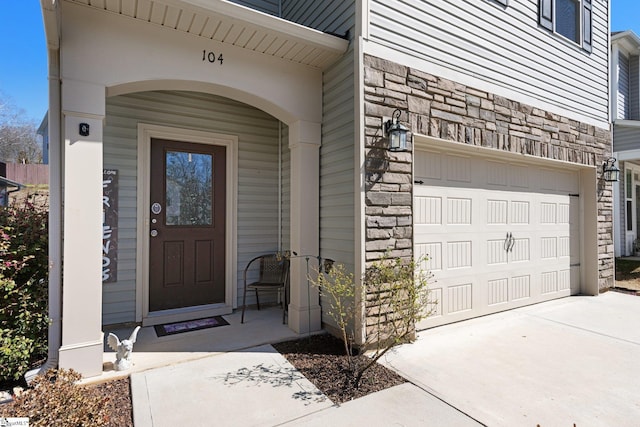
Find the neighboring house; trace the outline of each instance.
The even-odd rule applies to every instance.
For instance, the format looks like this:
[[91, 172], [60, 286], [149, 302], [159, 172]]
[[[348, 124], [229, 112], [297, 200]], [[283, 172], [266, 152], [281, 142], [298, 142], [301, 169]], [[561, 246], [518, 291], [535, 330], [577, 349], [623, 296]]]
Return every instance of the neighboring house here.
[[10, 193], [18, 191], [23, 187], [23, 184], [13, 180], [7, 178], [6, 163], [0, 161], [0, 207], [5, 207], [9, 205], [10, 197]]
[[42, 164], [49, 164], [49, 142], [48, 119], [48, 113], [46, 113], [42, 120], [37, 130], [37, 134], [42, 138]]
[[621, 173], [620, 182], [614, 188], [614, 198], [615, 256], [628, 256], [640, 252], [640, 209], [640, 93], [639, 89], [640, 75], [640, 38], [633, 31], [613, 32], [611, 38], [611, 115], [613, 123], [613, 145], [614, 157], [618, 160]]
[[[436, 275], [432, 293], [435, 314], [418, 327], [428, 327], [574, 294], [595, 295], [613, 284], [612, 185], [602, 179], [602, 163], [611, 156], [608, 66], [609, 58], [608, 3], [600, 0], [528, 1], [452, 0], [402, 2], [383, 0], [261, 0], [231, 2], [222, 0], [42, 0], [50, 62], [51, 268], [52, 345], [49, 362], [76, 369], [88, 376], [102, 372], [103, 325], [137, 322], [146, 325], [233, 312], [242, 301], [242, 268], [256, 254], [282, 250], [331, 258], [348, 266], [359, 279], [368, 264], [386, 253], [406, 258], [429, 255], [424, 265]], [[301, 333], [330, 322], [313, 288], [308, 296], [304, 257], [292, 259], [288, 326]], [[382, 124], [395, 115], [410, 130], [408, 151], [391, 151]], [[103, 181], [117, 212], [103, 243]], [[210, 197], [188, 198], [194, 180]], [[362, 319], [356, 319], [356, 338], [361, 341], [366, 331]], [[117, 248], [116, 258], [103, 261], [103, 247]], [[203, 211], [180, 220], [183, 208]], [[104, 264], [110, 268], [102, 282]]]

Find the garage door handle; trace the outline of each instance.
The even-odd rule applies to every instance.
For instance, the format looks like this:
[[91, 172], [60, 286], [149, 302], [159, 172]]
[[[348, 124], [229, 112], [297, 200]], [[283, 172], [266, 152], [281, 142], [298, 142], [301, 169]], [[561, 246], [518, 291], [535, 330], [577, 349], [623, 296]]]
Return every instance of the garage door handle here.
[[510, 252], [512, 251], [515, 244], [515, 239], [512, 234], [511, 232], [507, 232], [506, 238], [503, 247], [506, 252]]
[[506, 236], [505, 243], [504, 241], [503, 247], [506, 252], [510, 251], [509, 250], [510, 240], [512, 237], [512, 236], [511, 232], [508, 232]]

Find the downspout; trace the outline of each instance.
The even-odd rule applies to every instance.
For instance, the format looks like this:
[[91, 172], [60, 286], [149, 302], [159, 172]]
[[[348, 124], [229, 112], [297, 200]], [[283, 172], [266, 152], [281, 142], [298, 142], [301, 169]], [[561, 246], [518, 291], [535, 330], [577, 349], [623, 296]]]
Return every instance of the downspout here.
[[282, 169], [283, 165], [282, 156], [282, 122], [278, 120], [278, 241], [277, 243], [278, 251], [283, 251], [283, 228], [282, 230], [283, 222], [283, 217], [282, 213], [283, 207], [283, 201], [282, 192], [283, 194], [282, 184], [283, 178], [282, 180], [283, 173]]
[[61, 345], [61, 300], [62, 288], [61, 284], [62, 208], [61, 198], [62, 192], [62, 182], [61, 177], [62, 163], [61, 142], [62, 138], [61, 129], [61, 96], [60, 63], [58, 20], [58, 6], [56, 0], [41, 0], [48, 49], [49, 63], [49, 109], [48, 113], [49, 153], [49, 217], [48, 221], [49, 231], [48, 250], [49, 254], [48, 306], [50, 323], [48, 331], [48, 354], [47, 359], [43, 365], [26, 373], [24, 378], [28, 383], [37, 375], [58, 366], [59, 349]]

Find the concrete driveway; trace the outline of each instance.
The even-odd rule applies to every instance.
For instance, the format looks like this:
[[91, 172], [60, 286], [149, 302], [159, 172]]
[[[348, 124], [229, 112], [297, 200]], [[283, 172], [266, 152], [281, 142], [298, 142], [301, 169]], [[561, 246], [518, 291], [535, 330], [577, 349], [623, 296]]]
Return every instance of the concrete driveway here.
[[416, 343], [398, 347], [383, 363], [402, 374], [421, 388], [476, 420], [488, 426], [616, 426], [640, 426], [640, 297], [610, 292], [596, 297], [571, 297], [420, 332]]

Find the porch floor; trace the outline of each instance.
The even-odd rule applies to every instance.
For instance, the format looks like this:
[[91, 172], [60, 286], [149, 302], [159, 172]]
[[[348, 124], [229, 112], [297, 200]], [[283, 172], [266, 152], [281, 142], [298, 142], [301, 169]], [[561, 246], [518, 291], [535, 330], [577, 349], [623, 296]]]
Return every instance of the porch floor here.
[[197, 359], [217, 354], [245, 349], [251, 347], [299, 338], [301, 336], [282, 323], [282, 312], [280, 306], [264, 307], [259, 311], [255, 308], [247, 309], [244, 324], [240, 324], [241, 310], [236, 310], [233, 314], [223, 316], [229, 325], [158, 337], [153, 326], [140, 328], [132, 355], [133, 367], [124, 371], [114, 371], [115, 353], [106, 344], [107, 335], [112, 331], [122, 340], [129, 337], [134, 327], [104, 330], [105, 343], [103, 357], [103, 372], [100, 376], [88, 378], [83, 382], [90, 383], [101, 382], [128, 376], [132, 373]]

